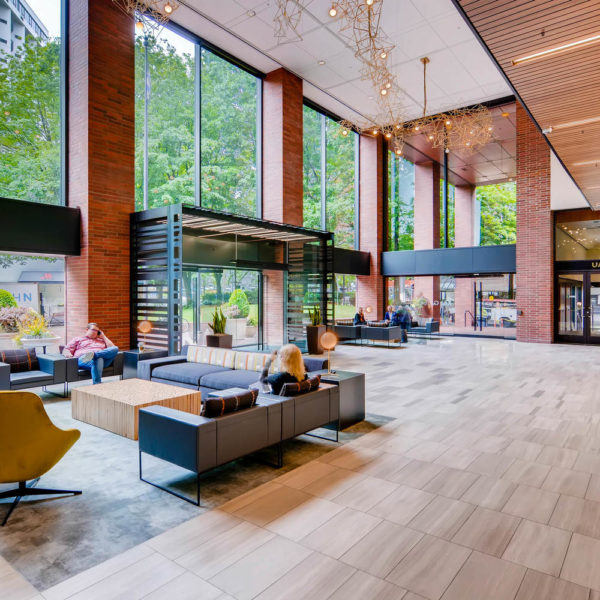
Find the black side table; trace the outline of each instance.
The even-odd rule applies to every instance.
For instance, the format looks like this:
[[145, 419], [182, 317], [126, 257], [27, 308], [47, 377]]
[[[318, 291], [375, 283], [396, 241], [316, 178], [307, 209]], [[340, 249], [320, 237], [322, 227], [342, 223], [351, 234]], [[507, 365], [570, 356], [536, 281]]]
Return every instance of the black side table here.
[[137, 365], [140, 360], [147, 360], [155, 358], [161, 358], [169, 356], [167, 350], [148, 349], [141, 351], [137, 349], [127, 350], [123, 352], [124, 357], [123, 370], [123, 379], [136, 378], [137, 376]]
[[365, 374], [363, 373], [336, 370], [335, 374], [328, 377], [326, 373], [321, 374], [321, 381], [326, 383], [339, 385], [340, 419], [339, 429], [344, 429], [365, 419]]

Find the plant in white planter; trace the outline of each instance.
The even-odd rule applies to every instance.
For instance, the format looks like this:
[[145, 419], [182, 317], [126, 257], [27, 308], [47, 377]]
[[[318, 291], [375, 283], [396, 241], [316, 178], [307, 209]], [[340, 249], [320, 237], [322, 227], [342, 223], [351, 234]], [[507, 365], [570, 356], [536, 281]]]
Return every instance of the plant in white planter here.
[[30, 309], [22, 321], [19, 322], [18, 327], [18, 333], [14, 338], [18, 346], [22, 346], [25, 341], [30, 340], [38, 340], [46, 338], [53, 338], [52, 334], [49, 329], [47, 321], [43, 316], [32, 309]]
[[16, 342], [14, 341], [15, 333], [19, 333], [19, 326], [28, 316], [30, 312], [28, 308], [12, 306], [0, 307], [0, 348], [7, 349], [14, 347]]

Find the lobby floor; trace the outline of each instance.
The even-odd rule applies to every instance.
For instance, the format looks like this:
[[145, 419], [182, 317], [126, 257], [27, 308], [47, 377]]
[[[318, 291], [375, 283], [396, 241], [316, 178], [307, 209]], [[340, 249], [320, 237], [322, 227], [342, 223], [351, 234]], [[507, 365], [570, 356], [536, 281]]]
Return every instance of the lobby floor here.
[[489, 339], [446, 338], [412, 343], [403, 348], [338, 346], [332, 357], [334, 367], [367, 372], [367, 411], [396, 419], [297, 468], [55, 586], [39, 593], [0, 559], [0, 597], [55, 600], [70, 598], [234, 599], [433, 600], [600, 600], [600, 373], [597, 368], [600, 348], [556, 345], [533, 345]]

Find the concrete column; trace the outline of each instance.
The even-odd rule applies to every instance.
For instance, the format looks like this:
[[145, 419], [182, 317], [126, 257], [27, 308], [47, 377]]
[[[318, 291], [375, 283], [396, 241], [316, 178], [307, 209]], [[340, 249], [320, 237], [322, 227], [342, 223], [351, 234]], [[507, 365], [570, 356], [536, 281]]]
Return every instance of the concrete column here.
[[130, 244], [129, 215], [134, 209], [134, 104], [134, 34], [132, 20], [108, 0], [72, 0], [69, 4], [69, 102], [68, 205], [81, 209], [82, 231], [82, 256], [66, 258], [66, 311], [67, 339], [83, 333], [88, 322], [96, 321], [115, 344], [125, 348], [130, 344]]
[[385, 301], [384, 294], [383, 278], [381, 274], [381, 254], [383, 250], [384, 228], [385, 218], [383, 208], [383, 171], [385, 164], [385, 159], [382, 136], [373, 137], [361, 135], [359, 140], [360, 168], [359, 178], [360, 182], [360, 212], [359, 247], [361, 251], [369, 252], [371, 256], [370, 276], [357, 276], [357, 306], [371, 307], [372, 312], [367, 315], [367, 320], [379, 320], [383, 318]]
[[[415, 190], [414, 213], [414, 250], [439, 248], [440, 242], [440, 164], [433, 162], [415, 164]], [[440, 295], [440, 284], [439, 277], [422, 276], [415, 278], [415, 298], [423, 296], [429, 300], [429, 307], [422, 313], [439, 321], [440, 315], [439, 299]]]
[[517, 203], [516, 296], [518, 313], [517, 320], [517, 341], [549, 343], [553, 341], [553, 219], [550, 202], [550, 150], [545, 140], [521, 105], [517, 102]]

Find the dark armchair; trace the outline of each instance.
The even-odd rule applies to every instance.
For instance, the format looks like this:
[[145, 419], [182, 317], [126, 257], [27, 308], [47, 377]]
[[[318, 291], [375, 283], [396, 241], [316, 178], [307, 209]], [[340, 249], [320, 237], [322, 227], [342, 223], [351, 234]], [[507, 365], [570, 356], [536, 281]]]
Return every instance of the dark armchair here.
[[33, 362], [30, 369], [16, 372], [11, 372], [11, 364], [0, 362], [0, 390], [20, 390], [37, 387], [42, 387], [46, 391], [46, 386], [58, 384], [63, 384], [64, 388], [63, 395], [66, 395], [66, 359], [60, 355], [48, 354], [36, 356], [37, 360]]

